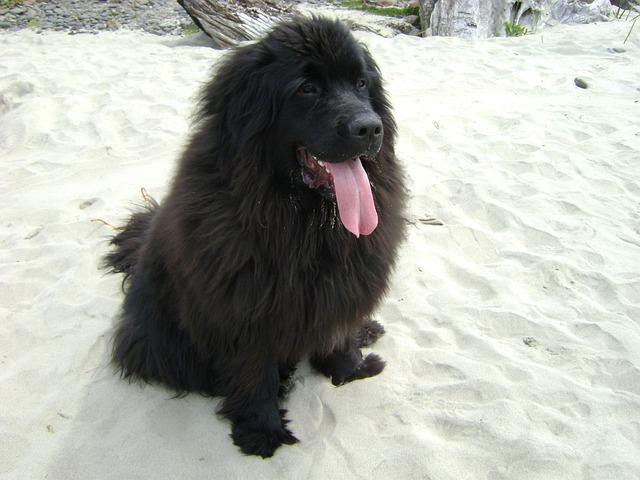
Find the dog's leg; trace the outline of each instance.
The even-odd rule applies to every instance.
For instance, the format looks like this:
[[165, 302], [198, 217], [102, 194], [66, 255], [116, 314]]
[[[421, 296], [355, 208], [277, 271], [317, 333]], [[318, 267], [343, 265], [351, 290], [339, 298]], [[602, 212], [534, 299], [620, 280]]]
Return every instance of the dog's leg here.
[[279, 371], [280, 383], [278, 391], [278, 398], [283, 399], [287, 397], [289, 393], [293, 390], [295, 384], [293, 379], [293, 375], [297, 368], [297, 362], [290, 361], [279, 366]]
[[[292, 444], [299, 441], [285, 425], [289, 422], [284, 417], [286, 410], [278, 408], [278, 391], [280, 383], [280, 376], [276, 362], [266, 362], [262, 365], [247, 367], [249, 373], [243, 375], [244, 371], [238, 371], [236, 377], [240, 380], [237, 385], [232, 385], [230, 394], [225, 400], [220, 412], [232, 421], [232, 431], [231, 436], [235, 444], [246, 454], [258, 455], [264, 458], [271, 457], [277, 448], [284, 444]], [[252, 377], [256, 379], [250, 389], [242, 381]], [[255, 369], [260, 369], [259, 374]]]
[[310, 358], [311, 365], [325, 375], [331, 378], [333, 384], [337, 386], [359, 379], [367, 378], [378, 374], [385, 368], [385, 362], [378, 355], [371, 353], [364, 359], [360, 347], [369, 345], [377, 340], [384, 332], [382, 325], [375, 321], [366, 320], [360, 330], [346, 342], [344, 346], [336, 349], [327, 356], [315, 355]]

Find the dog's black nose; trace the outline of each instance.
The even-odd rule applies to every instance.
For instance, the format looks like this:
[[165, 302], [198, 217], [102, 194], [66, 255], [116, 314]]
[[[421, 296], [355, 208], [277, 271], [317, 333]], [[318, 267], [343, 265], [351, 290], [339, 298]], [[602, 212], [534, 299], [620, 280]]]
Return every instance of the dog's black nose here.
[[372, 112], [363, 112], [352, 117], [348, 125], [349, 132], [353, 138], [363, 142], [367, 142], [380, 139], [383, 133], [383, 127], [382, 122], [379, 116]]

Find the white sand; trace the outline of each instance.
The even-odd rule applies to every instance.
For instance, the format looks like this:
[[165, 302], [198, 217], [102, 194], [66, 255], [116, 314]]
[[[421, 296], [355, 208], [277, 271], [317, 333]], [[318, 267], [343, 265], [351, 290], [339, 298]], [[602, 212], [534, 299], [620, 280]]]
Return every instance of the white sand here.
[[[338, 388], [303, 365], [287, 406], [301, 444], [283, 448], [269, 461], [241, 456], [228, 438], [229, 424], [213, 415], [217, 401], [193, 395], [177, 400], [161, 387], [140, 388], [116, 377], [108, 363], [109, 335], [122, 298], [119, 279], [97, 269], [111, 231], [90, 219], [98, 217], [120, 224], [144, 187], [161, 199], [188, 130], [194, 95], [220, 53], [192, 42], [124, 32], [83, 35], [11, 33], [0, 36], [0, 476], [13, 479], [170, 478], [301, 478], [558, 479], [639, 479], [640, 471], [640, 27], [623, 46], [630, 23], [560, 27], [524, 38], [470, 41], [442, 38], [381, 38], [362, 34], [384, 72], [400, 128], [399, 155], [407, 168], [412, 195], [408, 216], [411, 223], [391, 291], [378, 314], [389, 332], [374, 349], [389, 362], [382, 376]], [[588, 81], [587, 91], [574, 86], [575, 76]], [[437, 217], [444, 226], [425, 224], [428, 217]]]

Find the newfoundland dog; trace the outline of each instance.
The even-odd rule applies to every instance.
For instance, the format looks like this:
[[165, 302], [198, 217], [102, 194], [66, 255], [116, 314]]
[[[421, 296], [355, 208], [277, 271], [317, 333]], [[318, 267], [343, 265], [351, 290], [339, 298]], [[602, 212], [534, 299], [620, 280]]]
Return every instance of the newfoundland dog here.
[[369, 52], [341, 22], [319, 18], [295, 18], [277, 25], [259, 42], [240, 47], [226, 57], [203, 92], [196, 129], [182, 157], [168, 194], [161, 206], [148, 197], [148, 208], [135, 214], [111, 242], [116, 247], [105, 259], [111, 271], [125, 273], [125, 299], [114, 337], [113, 359], [124, 377], [162, 383], [179, 392], [195, 391], [225, 398], [218, 411], [232, 422], [232, 440], [245, 453], [269, 458], [280, 445], [297, 443], [279, 404], [298, 362], [306, 356], [313, 367], [339, 385], [381, 373], [386, 363], [374, 353], [363, 358], [360, 348], [374, 342], [385, 330], [369, 317], [384, 295], [403, 234], [402, 211], [405, 199], [402, 173], [394, 153], [396, 129], [377, 67]]

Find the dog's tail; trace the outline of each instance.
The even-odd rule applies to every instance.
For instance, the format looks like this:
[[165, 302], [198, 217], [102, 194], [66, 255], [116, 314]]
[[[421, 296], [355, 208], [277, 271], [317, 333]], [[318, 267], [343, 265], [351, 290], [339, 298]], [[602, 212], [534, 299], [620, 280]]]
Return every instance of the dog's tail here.
[[104, 257], [104, 267], [109, 269], [114, 273], [125, 273], [125, 280], [133, 274], [139, 257], [139, 253], [149, 229], [152, 219], [158, 208], [158, 204], [143, 188], [142, 192], [145, 202], [144, 210], [134, 213], [130, 218], [126, 226], [122, 228], [120, 232], [111, 239], [110, 244], [115, 246], [114, 250]]

